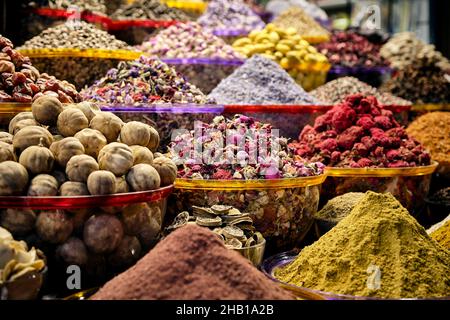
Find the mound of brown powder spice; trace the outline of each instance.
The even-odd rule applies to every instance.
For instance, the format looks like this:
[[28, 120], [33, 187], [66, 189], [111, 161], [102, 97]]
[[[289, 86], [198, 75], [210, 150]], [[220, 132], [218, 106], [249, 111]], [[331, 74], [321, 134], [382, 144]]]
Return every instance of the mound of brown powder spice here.
[[229, 300], [240, 300], [244, 299], [253, 300], [279, 300], [292, 299], [291, 295], [280, 288], [250, 264], [250, 262], [235, 252], [224, 247], [223, 243], [208, 229], [193, 225], [188, 225], [173, 232], [163, 240], [134, 266], [110, 281], [93, 296], [93, 300], [128, 300], [132, 299], [145, 300], [162, 299], [185, 300], [216, 300], [220, 299]]

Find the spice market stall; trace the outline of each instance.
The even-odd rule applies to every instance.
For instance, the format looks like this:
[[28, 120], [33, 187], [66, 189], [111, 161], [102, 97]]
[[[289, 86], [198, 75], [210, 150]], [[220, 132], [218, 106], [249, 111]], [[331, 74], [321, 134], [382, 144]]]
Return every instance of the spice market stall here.
[[[403, 32], [388, 35], [390, 25], [375, 33], [362, 25], [338, 31], [334, 13], [304, 0], [270, 1], [267, 6], [256, 0], [171, 1], [167, 0], [104, 1], [100, 0], [37, 0], [24, 27], [23, 32], [0, 35], [0, 300], [62, 299], [67, 300], [388, 300], [450, 300], [450, 65], [443, 48], [418, 38], [421, 33]], [[79, 286], [68, 287], [68, 267], [79, 270]], [[45, 16], [57, 25], [44, 26], [35, 15]]]

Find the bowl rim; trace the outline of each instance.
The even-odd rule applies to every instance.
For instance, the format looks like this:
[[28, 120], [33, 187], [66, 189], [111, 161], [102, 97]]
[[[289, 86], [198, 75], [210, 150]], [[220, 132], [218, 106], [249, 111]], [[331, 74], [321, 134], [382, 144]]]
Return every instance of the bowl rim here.
[[174, 188], [179, 189], [213, 190], [249, 190], [291, 188], [306, 187], [320, 185], [324, 182], [327, 176], [325, 172], [319, 175], [303, 177], [291, 178], [269, 179], [236, 180], [224, 180], [202, 179], [177, 178], [174, 183]]
[[28, 48], [19, 49], [18, 52], [31, 58], [45, 58], [49, 59], [56, 58], [86, 58], [103, 59], [126, 60], [134, 60], [139, 58], [144, 52], [125, 49], [113, 49], [91, 48], [86, 49], [74, 48], [54, 48], [48, 47], [46, 48], [26, 49]]
[[13, 116], [21, 112], [26, 112], [31, 111], [31, 107], [32, 103], [12, 102], [0, 102], [0, 115], [11, 115]]
[[[90, 300], [90, 297], [94, 295], [96, 293], [102, 288], [100, 287], [93, 287], [83, 290], [79, 291], [68, 296], [63, 297], [62, 300]], [[87, 295], [87, 299], [85, 299], [86, 297]]]
[[276, 268], [280, 267], [292, 262], [297, 257], [298, 253], [292, 250], [285, 252], [279, 253], [264, 260], [261, 266], [261, 270], [268, 278], [286, 288], [287, 289], [297, 293], [310, 295], [327, 300], [346, 300], [350, 299], [355, 300], [450, 300], [450, 296], [443, 297], [407, 298], [386, 298], [362, 296], [357, 296], [321, 291], [286, 283], [276, 278], [273, 274]]
[[[39, 270], [30, 270], [30, 271], [11, 281], [12, 280], [9, 280], [3, 283], [4, 286], [14, 284], [15, 281], [32, 273], [38, 276], [44, 277], [45, 276], [48, 274], [48, 267], [46, 263], [43, 268]], [[1, 287], [3, 285], [0, 285], [0, 289]]]
[[253, 105], [243, 104], [224, 104], [224, 113], [240, 113], [244, 112], [263, 113], [274, 113], [278, 115], [283, 113], [292, 114], [310, 114], [320, 112], [325, 112], [331, 110], [334, 106], [333, 104], [321, 103], [316, 104], [257, 104]]
[[[197, 104], [185, 103], [187, 104], [172, 103], [162, 104], [140, 103], [137, 105], [132, 105], [112, 103], [97, 101], [96, 104], [104, 111], [119, 113], [171, 113], [175, 114], [180, 113], [194, 113], [192, 114], [204, 113], [221, 114], [251, 112], [249, 113], [302, 114], [311, 114], [319, 112], [325, 112], [332, 109], [335, 104], [320, 103], [318, 104], [267, 104], [263, 105], [259, 104], [252, 105], [242, 104]], [[0, 102], [0, 114], [15, 114], [21, 112], [26, 112], [31, 111], [31, 107], [32, 103], [8, 102]], [[400, 108], [400, 111], [408, 111], [412, 106], [392, 105], [385, 105], [384, 107], [390, 110], [394, 108]]]
[[411, 111], [446, 111], [450, 110], [450, 102], [442, 102], [440, 103], [423, 103], [421, 104], [417, 103], [413, 103]]
[[188, 113], [199, 114], [204, 113], [221, 114], [224, 110], [224, 106], [220, 104], [216, 104], [206, 103], [202, 104], [186, 103], [185, 104], [179, 103], [141, 103], [135, 104], [113, 103], [102, 102], [98, 101], [99, 102], [95, 102], [100, 108], [103, 111], [107, 111], [117, 113], [142, 113], [157, 114], [162, 113], [179, 114]]
[[111, 206], [121, 206], [141, 202], [155, 202], [167, 198], [173, 190], [173, 185], [163, 187], [153, 190], [142, 191], [136, 192], [120, 193], [108, 195], [96, 195], [74, 196], [47, 196], [43, 197], [21, 196], [0, 196], [0, 208], [30, 209], [41, 210], [53, 210], [76, 209], [100, 207]]
[[432, 174], [435, 171], [439, 164], [437, 161], [432, 160], [430, 165], [424, 166], [409, 167], [393, 168], [372, 168], [368, 167], [362, 168], [348, 168], [326, 167], [324, 172], [330, 177], [356, 177], [354, 176], [363, 177], [384, 177], [407, 176], [420, 176]]
[[238, 66], [242, 65], [245, 61], [245, 59], [237, 58], [203, 57], [193, 57], [189, 58], [185, 57], [186, 58], [176, 57], [178, 58], [161, 57], [160, 59], [167, 64], [178, 65], [215, 65], [234, 66]]

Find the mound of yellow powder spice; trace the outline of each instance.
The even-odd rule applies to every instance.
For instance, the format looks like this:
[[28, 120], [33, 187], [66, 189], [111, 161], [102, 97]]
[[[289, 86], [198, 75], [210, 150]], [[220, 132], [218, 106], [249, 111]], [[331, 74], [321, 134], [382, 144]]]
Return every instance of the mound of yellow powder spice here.
[[442, 225], [442, 226], [433, 232], [431, 233], [431, 237], [434, 239], [444, 247], [450, 250], [450, 220], [446, 222]]
[[368, 191], [347, 217], [342, 220], [331, 230], [310, 246], [304, 248], [292, 263], [276, 271], [275, 276], [284, 282], [312, 289], [341, 294], [387, 298], [450, 297], [450, 253], [428, 236], [425, 230], [391, 194], [380, 194]]

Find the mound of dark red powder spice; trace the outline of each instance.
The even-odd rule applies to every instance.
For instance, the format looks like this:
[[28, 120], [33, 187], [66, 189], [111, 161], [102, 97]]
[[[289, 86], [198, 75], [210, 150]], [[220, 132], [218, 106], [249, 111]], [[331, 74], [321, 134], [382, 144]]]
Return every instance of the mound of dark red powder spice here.
[[163, 240], [134, 266], [110, 281], [93, 296], [93, 300], [130, 299], [139, 299], [143, 300], [164, 299], [184, 300], [209, 299], [215, 300], [220, 299], [232, 300], [241, 299], [266, 299], [270, 300], [279, 299], [292, 299], [289, 293], [285, 292], [250, 264], [250, 262], [235, 252], [224, 247], [223, 243], [208, 229], [193, 225], [188, 225], [175, 231]]
[[370, 167], [387, 167], [392, 168], [421, 166], [430, 164], [430, 155], [417, 140], [409, 137], [403, 127], [398, 124], [391, 111], [381, 108], [375, 97], [356, 94], [347, 97], [342, 103], [337, 105], [325, 114], [316, 119], [313, 127], [309, 125], [305, 126], [299, 137], [299, 142], [290, 144], [297, 155], [310, 161], [318, 161], [332, 167], [351, 167], [355, 168]]

